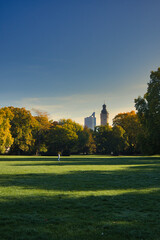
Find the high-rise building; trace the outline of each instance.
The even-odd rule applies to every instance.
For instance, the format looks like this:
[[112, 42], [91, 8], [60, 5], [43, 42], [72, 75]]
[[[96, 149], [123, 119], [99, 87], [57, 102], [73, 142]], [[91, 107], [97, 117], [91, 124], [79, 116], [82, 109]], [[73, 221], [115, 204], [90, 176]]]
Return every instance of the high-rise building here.
[[84, 126], [86, 126], [91, 129], [94, 130], [94, 129], [96, 125], [96, 121], [95, 112], [93, 112], [93, 114], [91, 116], [84, 118]]
[[101, 125], [106, 125], [108, 123], [109, 119], [109, 114], [107, 110], [106, 111], [106, 106], [104, 103], [102, 107], [103, 107], [103, 108], [100, 115]]

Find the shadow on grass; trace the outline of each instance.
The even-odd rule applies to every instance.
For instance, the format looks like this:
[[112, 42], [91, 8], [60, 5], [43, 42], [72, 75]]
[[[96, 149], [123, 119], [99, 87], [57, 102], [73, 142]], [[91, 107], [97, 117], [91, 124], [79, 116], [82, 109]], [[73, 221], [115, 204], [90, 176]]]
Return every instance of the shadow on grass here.
[[159, 221], [160, 215], [160, 210], [159, 201], [160, 191], [148, 194], [126, 194], [114, 196], [93, 196], [80, 198], [66, 197], [63, 195], [59, 195], [54, 197], [46, 196], [30, 196], [28, 197], [18, 196], [14, 198], [3, 198], [0, 206], [1, 214], [0, 220], [1, 230], [0, 229], [1, 239], [6, 240], [8, 239], [13, 240], [31, 240], [35, 239], [62, 240], [72, 239], [83, 240], [94, 240], [105, 239], [118, 240], [131, 239], [129, 240], [142, 239], [149, 240], [151, 239], [158, 240], [160, 235]]
[[81, 171], [71, 171], [64, 174], [46, 173], [21, 174], [8, 174], [0, 175], [0, 179], [1, 185], [6, 187], [11, 186], [16, 186], [28, 189], [40, 189], [49, 190], [72, 191], [92, 191], [103, 190], [134, 189], [151, 188], [155, 188], [160, 187], [160, 166], [155, 164], [151, 164], [147, 166], [139, 166], [135, 167], [131, 166], [122, 170], [112, 171], [104, 170], [97, 171], [99, 170]]
[[[160, 158], [158, 157], [121, 157], [97, 158], [77, 158], [79, 157], [71, 158], [66, 158], [62, 157], [61, 160], [61, 162], [58, 162], [57, 158], [32, 158], [9, 158], [9, 161], [7, 157], [4, 161], [8, 161], [13, 162], [13, 165], [16, 166], [63, 166], [72, 166], [91, 165], [117, 165], [126, 165], [145, 164], [149, 165], [148, 164], [152, 165], [160, 163]], [[14, 163], [15, 161], [21, 163]], [[1, 161], [2, 161], [1, 157], [0, 160]], [[28, 162], [30, 163], [25, 163]]]
[[[154, 156], [148, 157], [142, 156], [128, 157], [122, 156], [116, 157], [112, 156], [108, 157], [102, 156], [103, 157], [97, 155], [97, 157], [96, 158], [94, 154], [93, 159], [92, 156], [87, 157], [87, 156], [64, 157], [62, 155], [61, 160], [61, 162], [65, 165], [106, 165], [127, 164], [136, 164], [141, 162], [142, 163], [146, 163], [150, 162], [155, 163], [159, 162], [160, 164], [160, 157]], [[7, 157], [0, 156], [0, 162], [2, 161], [6, 161], [15, 162], [13, 161], [20, 162], [34, 162], [29, 164], [42, 165], [47, 165], [58, 164], [58, 160], [57, 157], [31, 157], [23, 156], [25, 157], [16, 156], [18, 157], [9, 156], [5, 156]], [[42, 163], [37, 163], [39, 162], [44, 162]]]

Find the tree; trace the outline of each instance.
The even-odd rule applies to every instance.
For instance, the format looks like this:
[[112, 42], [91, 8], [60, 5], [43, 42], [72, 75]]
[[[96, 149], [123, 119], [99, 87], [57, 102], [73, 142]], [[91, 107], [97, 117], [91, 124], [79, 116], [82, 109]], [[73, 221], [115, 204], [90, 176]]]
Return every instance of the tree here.
[[124, 129], [120, 126], [114, 126], [112, 129], [112, 151], [114, 155], [118, 155], [124, 153], [125, 153], [125, 152], [128, 147], [128, 143], [125, 135], [126, 133]]
[[92, 154], [96, 152], [96, 146], [95, 141], [93, 137], [93, 130], [92, 130], [85, 126], [83, 130], [84, 131], [79, 132], [78, 137], [78, 153], [88, 154]]
[[117, 114], [114, 118], [113, 121], [113, 127], [118, 126], [122, 127], [125, 131], [125, 136], [128, 143], [127, 153], [136, 153], [139, 151], [138, 146], [138, 139], [137, 137], [141, 130], [141, 125], [137, 115], [134, 110], [130, 112], [122, 113]]
[[140, 137], [141, 140], [143, 140], [143, 146], [141, 143], [141, 148], [144, 153], [153, 154], [160, 153], [160, 68], [158, 68], [157, 71], [152, 71], [150, 75], [150, 81], [148, 84], [148, 86], [146, 94], [142, 97], [139, 96], [135, 101], [135, 105], [137, 112], [139, 118], [142, 125], [142, 133]]
[[24, 108], [19, 108], [9, 107], [10, 111], [12, 112], [13, 116], [12, 120], [10, 121], [11, 127], [11, 132], [13, 139], [14, 137], [14, 142], [12, 146], [11, 147], [11, 152], [15, 154], [19, 154], [23, 152], [23, 153], [27, 153], [31, 152], [34, 145], [35, 140], [33, 137], [32, 131], [36, 124], [36, 122], [35, 118], [31, 115], [30, 111], [28, 111]]
[[59, 125], [60, 125], [71, 131], [72, 131], [78, 136], [74, 143], [74, 146], [72, 146], [72, 152], [74, 153], [78, 152], [79, 142], [83, 133], [83, 126], [70, 119], [62, 119], [59, 121]]
[[82, 125], [81, 125], [70, 119], [62, 119], [59, 121], [59, 125], [65, 126], [66, 128], [71, 130], [77, 133], [77, 134], [83, 130], [83, 129]]
[[10, 129], [11, 128], [10, 121], [13, 117], [13, 115], [11, 111], [7, 108], [6, 107], [1, 109], [0, 110], [0, 153], [5, 153], [9, 151], [11, 146], [12, 146], [14, 140], [11, 134]]
[[59, 125], [55, 125], [57, 126], [52, 126], [49, 133], [49, 143], [48, 141], [49, 149], [49, 154], [58, 154], [58, 152], [61, 152], [62, 155], [65, 154], [69, 155], [74, 147], [77, 141], [78, 137], [78, 135], [73, 131], [69, 129], [65, 126]]
[[35, 140], [34, 147], [34, 153], [36, 153], [36, 155], [39, 155], [39, 153], [46, 153], [48, 149], [47, 147], [47, 143], [49, 131], [51, 127], [52, 124], [49, 121], [47, 113], [39, 112], [41, 111], [36, 110], [36, 116], [34, 117], [36, 121], [35, 128], [34, 126], [33, 135]]
[[111, 142], [112, 138], [112, 127], [111, 127], [107, 124], [108, 125], [100, 126], [95, 127], [94, 137], [96, 144], [97, 153], [100, 154], [109, 154], [111, 153], [113, 149], [112, 148]]
[[123, 128], [119, 126], [115, 126], [112, 128], [111, 126], [107, 125], [103, 126], [99, 126], [95, 128], [95, 133], [94, 133], [96, 145], [97, 151], [97, 153], [104, 154], [111, 154], [117, 155], [123, 152], [126, 147], [126, 145], [125, 132]]

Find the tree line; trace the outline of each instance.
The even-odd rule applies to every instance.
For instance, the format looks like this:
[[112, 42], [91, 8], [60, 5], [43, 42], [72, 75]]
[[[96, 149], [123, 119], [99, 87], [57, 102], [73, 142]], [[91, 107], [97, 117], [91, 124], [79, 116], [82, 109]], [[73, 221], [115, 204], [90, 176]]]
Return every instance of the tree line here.
[[6, 154], [55, 155], [59, 152], [64, 155], [77, 154], [111, 154], [115, 155], [122, 154], [160, 154], [160, 67], [156, 72], [151, 72], [150, 79], [148, 86], [147, 91], [143, 97], [138, 97], [135, 101], [135, 107], [137, 112], [133, 111], [124, 113], [120, 113], [115, 116], [113, 120], [113, 126], [106, 125], [104, 126], [96, 126], [94, 131], [85, 127], [84, 128], [79, 124], [69, 119], [61, 119], [59, 122], [55, 121], [49, 121], [47, 114], [37, 111], [34, 117], [31, 112], [23, 108], [8, 107], [0, 108], [0, 154]]

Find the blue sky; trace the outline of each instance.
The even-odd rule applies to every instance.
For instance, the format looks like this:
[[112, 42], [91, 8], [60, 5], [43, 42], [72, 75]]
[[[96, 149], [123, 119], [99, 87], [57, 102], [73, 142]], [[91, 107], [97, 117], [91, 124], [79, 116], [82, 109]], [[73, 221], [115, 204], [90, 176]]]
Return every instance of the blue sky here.
[[160, 0], [67, 0], [13, 0], [0, 0], [0, 107], [13, 105], [11, 106], [25, 107], [30, 110], [35, 109], [48, 112], [53, 121], [62, 118], [70, 118], [82, 124], [84, 117], [91, 115], [94, 110], [96, 112], [97, 122], [99, 125], [99, 116], [102, 105], [105, 100], [110, 116], [110, 125], [112, 122], [112, 118], [120, 112], [134, 110], [134, 98], [145, 93], [149, 79], [150, 71], [155, 70], [160, 66], [160, 29], [159, 31], [160, 16], [159, 12], [160, 6]]

